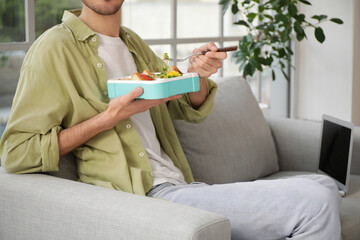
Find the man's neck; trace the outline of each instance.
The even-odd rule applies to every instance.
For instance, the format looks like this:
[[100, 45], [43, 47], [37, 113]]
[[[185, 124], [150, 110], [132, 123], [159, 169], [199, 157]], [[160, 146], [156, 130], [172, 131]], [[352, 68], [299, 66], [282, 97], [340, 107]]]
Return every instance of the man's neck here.
[[106, 15], [108, 16], [98, 14], [94, 12], [90, 9], [84, 5], [83, 6], [82, 11], [79, 17], [84, 23], [94, 31], [101, 34], [113, 37], [119, 37], [120, 31], [120, 9], [116, 14], [112, 15]]

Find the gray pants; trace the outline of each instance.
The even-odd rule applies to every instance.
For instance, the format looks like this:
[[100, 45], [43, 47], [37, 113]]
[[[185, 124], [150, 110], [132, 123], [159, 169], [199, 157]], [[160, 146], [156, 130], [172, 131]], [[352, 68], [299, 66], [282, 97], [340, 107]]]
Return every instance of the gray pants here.
[[150, 197], [160, 198], [214, 212], [227, 217], [231, 223], [231, 233], [232, 239], [255, 240], [273, 240], [290, 238], [296, 240], [339, 240], [341, 236], [341, 229], [339, 213], [339, 205], [340, 197], [339, 192], [333, 180], [326, 176], [314, 174], [290, 177], [274, 180], [259, 180], [251, 182], [243, 182], [237, 183], [208, 185], [204, 183], [195, 183], [184, 185], [174, 185], [170, 183], [164, 183], [154, 187], [146, 194]]

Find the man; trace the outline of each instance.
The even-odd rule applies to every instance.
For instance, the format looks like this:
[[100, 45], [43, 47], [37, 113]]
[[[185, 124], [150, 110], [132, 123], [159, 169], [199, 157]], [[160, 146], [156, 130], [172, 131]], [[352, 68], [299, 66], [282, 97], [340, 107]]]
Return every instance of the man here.
[[227, 57], [225, 53], [216, 52], [217, 48], [213, 43], [209, 43], [194, 51], [212, 50], [204, 55], [190, 58], [188, 71], [198, 73], [200, 77], [200, 91], [158, 100], [135, 100], [143, 91], [138, 87], [126, 95], [109, 100], [106, 90], [106, 78], [129, 75], [138, 70], [160, 71], [163, 63], [138, 36], [127, 28], [120, 28], [120, 10], [123, 0], [83, 0], [83, 11], [64, 12], [63, 23], [45, 32], [30, 49], [23, 63], [19, 83], [8, 124], [1, 141], [0, 149], [3, 166], [11, 173], [47, 172], [58, 170], [59, 156], [72, 152], [76, 156], [80, 181], [131, 193], [162, 198], [219, 213], [229, 218], [231, 222], [233, 239], [282, 239], [289, 237], [296, 239], [340, 239], [340, 227], [338, 205], [339, 197], [334, 183], [328, 178], [314, 175], [273, 181], [260, 181], [209, 186], [203, 183], [195, 183], [171, 121], [173, 119], [183, 119], [190, 122], [199, 122], [205, 119], [211, 110], [217, 85], [207, 78], [217, 71], [222, 65], [221, 61]]

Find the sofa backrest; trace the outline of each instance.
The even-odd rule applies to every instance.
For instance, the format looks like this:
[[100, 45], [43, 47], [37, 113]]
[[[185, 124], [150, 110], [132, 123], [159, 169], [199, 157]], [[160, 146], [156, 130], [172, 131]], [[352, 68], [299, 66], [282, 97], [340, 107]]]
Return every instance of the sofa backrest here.
[[175, 128], [194, 175], [195, 181], [202, 181], [211, 184], [254, 180], [255, 179], [269, 175], [279, 170], [277, 155], [273, 139], [268, 125], [248, 83], [242, 77], [231, 77], [227, 78], [214, 79], [218, 83], [218, 87], [213, 110], [209, 116], [203, 123], [197, 124], [188, 123], [184, 121], [174, 121]]
[[[174, 121], [175, 128], [196, 180], [211, 183], [221, 183], [253, 180], [273, 173], [278, 171], [278, 160], [274, 144], [269, 127], [247, 82], [242, 77], [232, 77], [230, 78], [220, 78], [215, 80], [218, 84], [214, 107], [212, 112], [205, 122], [198, 124], [194, 124], [183, 121]], [[59, 172], [49, 173], [47, 174], [71, 180], [78, 180], [76, 162], [75, 157], [71, 154], [61, 157], [59, 164]]]

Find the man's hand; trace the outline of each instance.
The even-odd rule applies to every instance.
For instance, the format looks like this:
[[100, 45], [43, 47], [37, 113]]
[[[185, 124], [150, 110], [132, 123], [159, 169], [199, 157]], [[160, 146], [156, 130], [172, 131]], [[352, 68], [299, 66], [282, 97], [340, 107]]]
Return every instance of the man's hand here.
[[111, 100], [108, 106], [107, 110], [85, 121], [66, 129], [60, 131], [58, 135], [59, 152], [60, 156], [69, 153], [77, 147], [83, 144], [98, 134], [104, 131], [112, 128], [122, 120], [127, 118], [135, 114], [146, 111], [150, 108], [170, 100], [176, 99], [181, 97], [181, 95], [177, 95], [162, 99], [150, 100], [137, 100], [136, 98], [142, 94], [143, 90], [140, 86], [131, 91], [129, 94], [117, 97]]
[[206, 50], [211, 50], [204, 55], [197, 55], [190, 58], [189, 61], [188, 72], [194, 72], [199, 74], [200, 78], [200, 91], [194, 92], [189, 93], [189, 97], [192, 105], [197, 110], [203, 103], [206, 99], [207, 95], [207, 89], [206, 78], [210, 77], [210, 76], [218, 71], [218, 69], [222, 67], [222, 60], [227, 58], [227, 52], [217, 52], [218, 48], [213, 42], [209, 42], [209, 43], [197, 49], [194, 49], [193, 52], [194, 53], [200, 52]]
[[200, 78], [207, 78], [218, 71], [218, 69], [222, 67], [222, 60], [226, 59], [227, 57], [227, 53], [225, 52], [217, 52], [218, 48], [217, 47], [213, 42], [210, 42], [206, 44], [197, 49], [194, 49], [193, 52], [194, 53], [200, 52], [206, 50], [211, 50], [204, 55], [197, 55], [190, 58], [189, 61], [188, 72], [194, 72], [199, 74]]
[[167, 101], [176, 99], [181, 97], [181, 95], [177, 95], [166, 98], [161, 99], [149, 100], [137, 100], [136, 98], [142, 94], [143, 90], [141, 87], [137, 87], [129, 93], [129, 94], [117, 97], [111, 100], [106, 111], [104, 113], [108, 117], [107, 125], [108, 129], [112, 128], [116, 125], [123, 119], [125, 119], [135, 114], [146, 111], [150, 108], [163, 103], [167, 102]]

